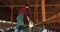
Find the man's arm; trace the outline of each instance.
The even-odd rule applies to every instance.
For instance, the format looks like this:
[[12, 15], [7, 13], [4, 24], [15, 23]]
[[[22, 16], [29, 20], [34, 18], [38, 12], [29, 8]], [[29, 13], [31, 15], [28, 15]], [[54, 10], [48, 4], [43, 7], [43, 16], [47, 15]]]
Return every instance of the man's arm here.
[[33, 23], [27, 15], [27, 19], [29, 22], [29, 27], [33, 27]]
[[28, 16], [27, 17], [27, 21], [28, 19], [29, 23], [32, 22]]

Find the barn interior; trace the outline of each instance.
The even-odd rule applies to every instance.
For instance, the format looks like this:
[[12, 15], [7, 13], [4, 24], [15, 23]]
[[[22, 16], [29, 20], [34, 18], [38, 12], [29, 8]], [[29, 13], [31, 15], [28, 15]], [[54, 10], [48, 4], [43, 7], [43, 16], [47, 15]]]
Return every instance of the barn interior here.
[[[21, 8], [22, 7], [26, 6], [24, 5], [29, 5], [29, 7], [27, 11], [27, 12], [29, 16], [29, 17], [34, 24], [33, 27], [32, 31], [30, 31], [31, 32], [33, 31], [34, 32], [40, 32], [40, 28], [42, 32], [45, 28], [47, 31], [45, 32], [60, 32], [60, 0], [0, 0], [0, 31], [3, 31], [4, 29], [4, 32], [13, 32], [14, 30], [15, 25], [16, 27], [17, 22], [16, 17], [17, 19], [18, 12]], [[29, 22], [25, 21], [25, 26], [26, 32], [28, 32], [29, 30]]]

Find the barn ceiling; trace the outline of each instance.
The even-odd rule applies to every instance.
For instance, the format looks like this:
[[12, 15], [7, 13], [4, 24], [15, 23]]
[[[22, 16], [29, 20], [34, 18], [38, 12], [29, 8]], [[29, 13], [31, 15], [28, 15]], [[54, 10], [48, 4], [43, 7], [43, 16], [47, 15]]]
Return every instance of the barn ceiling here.
[[[37, 0], [0, 0], [0, 19], [2, 20], [11, 21], [11, 11], [13, 10], [13, 21], [16, 22], [16, 19], [18, 12], [22, 6], [26, 5], [27, 3], [30, 7], [30, 10], [28, 10], [29, 17], [30, 17], [33, 22], [34, 20], [33, 16], [34, 18], [34, 14], [35, 8], [34, 10], [35, 6]], [[45, 0], [46, 8], [45, 6], [46, 12], [46, 18], [50, 17], [51, 16], [57, 12], [59, 12], [60, 10], [60, 0]], [[42, 21], [42, 13], [41, 4], [41, 0], [38, 0], [38, 4], [37, 2], [38, 6], [39, 6], [37, 12], [38, 10], [38, 18], [39, 22]], [[13, 8], [12, 7], [13, 5]]]
[[[11, 7], [11, 5], [15, 7], [13, 7], [13, 11], [14, 11], [14, 19], [16, 19], [17, 14], [19, 10], [24, 5], [28, 4], [28, 5], [34, 5], [30, 7], [31, 10], [27, 12], [32, 12], [30, 15], [32, 15], [33, 14], [34, 8], [35, 6], [34, 6], [36, 1], [35, 0], [0, 0], [0, 12], [2, 12], [0, 13], [0, 19], [3, 19], [3, 20], [9, 20], [10, 22], [11, 8], [10, 7]], [[60, 0], [58, 0], [56, 1], [56, 0], [46, 0], [45, 4], [46, 3], [46, 15], [48, 17], [51, 16], [53, 14], [59, 11], [60, 11], [60, 6], [54, 6], [54, 5], [52, 5], [52, 4], [59, 4], [60, 2], [59, 2]], [[39, 17], [41, 17], [41, 11], [43, 11], [41, 10], [41, 6], [38, 7], [38, 11], [40, 12], [38, 13], [40, 16]], [[38, 0], [38, 5], [40, 5], [41, 4], [41, 0]], [[49, 6], [51, 4], [51, 6]], [[4, 17], [5, 14], [5, 17]], [[49, 5], [48, 5], [49, 4]], [[19, 6], [20, 5], [20, 6]], [[40, 19], [41, 19], [41, 18]]]

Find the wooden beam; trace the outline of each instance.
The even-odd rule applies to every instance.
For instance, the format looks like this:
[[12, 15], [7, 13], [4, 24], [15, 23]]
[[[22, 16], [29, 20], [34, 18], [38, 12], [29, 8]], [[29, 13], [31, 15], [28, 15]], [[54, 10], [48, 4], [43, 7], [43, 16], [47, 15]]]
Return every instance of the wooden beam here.
[[14, 4], [13, 0], [10, 1], [10, 2], [11, 14], [11, 23], [13, 26], [13, 8], [15, 8], [11, 5], [15, 5]]
[[58, 12], [54, 14], [46, 19], [47, 21], [58, 18], [59, 16], [60, 18], [60, 12]]
[[[11, 5], [14, 7], [22, 7], [26, 5], [24, 5]], [[0, 5], [0, 7], [10, 7], [10, 5]], [[33, 5], [29, 5], [33, 7], [35, 6]]]
[[38, 21], [38, 0], [36, 0], [34, 12], [34, 20], [35, 24], [36, 24], [40, 23]]
[[59, 17], [55, 19], [53, 19], [42, 23], [44, 24], [55, 23], [60, 23], [60, 17]]
[[46, 20], [46, 16], [45, 5], [45, 0], [41, 0], [41, 3], [42, 7], [41, 5], [42, 11], [42, 21], [45, 22]]
[[[46, 4], [46, 6], [60, 6], [60, 4]], [[14, 7], [21, 7], [26, 5], [11, 5]], [[10, 7], [10, 5], [0, 5], [0, 7]], [[30, 5], [28, 6], [35, 7], [35, 5], [34, 5]], [[42, 6], [43, 5], [38, 5], [38, 7]]]
[[[46, 4], [46, 6], [60, 6], [60, 4]], [[21, 7], [26, 5], [11, 5], [14, 7]], [[0, 5], [0, 7], [10, 7], [10, 5]], [[35, 5], [34, 5], [30, 5], [28, 6], [35, 7]], [[42, 5], [37, 5], [40, 7]]]

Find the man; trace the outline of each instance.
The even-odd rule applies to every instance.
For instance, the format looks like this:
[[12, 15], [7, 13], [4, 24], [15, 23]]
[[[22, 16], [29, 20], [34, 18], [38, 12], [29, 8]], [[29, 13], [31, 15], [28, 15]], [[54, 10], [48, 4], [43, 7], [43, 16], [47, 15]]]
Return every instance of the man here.
[[14, 32], [24, 32], [24, 19], [27, 19], [30, 23], [31, 21], [28, 16], [27, 14], [27, 10], [28, 6], [24, 7], [22, 7], [19, 11], [17, 18], [17, 24]]

